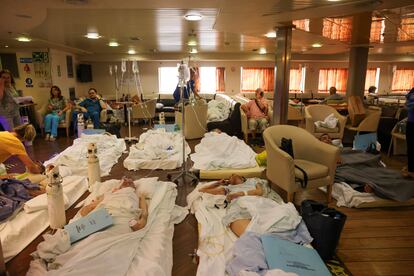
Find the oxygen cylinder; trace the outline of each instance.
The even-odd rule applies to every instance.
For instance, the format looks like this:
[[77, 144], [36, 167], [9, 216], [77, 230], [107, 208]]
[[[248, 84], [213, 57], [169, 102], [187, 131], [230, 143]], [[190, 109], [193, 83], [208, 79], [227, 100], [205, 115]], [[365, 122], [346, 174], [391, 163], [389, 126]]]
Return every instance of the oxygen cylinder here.
[[97, 156], [97, 148], [95, 143], [90, 143], [88, 146], [88, 170], [89, 190], [91, 191], [92, 186], [98, 181], [99, 182], [101, 181], [100, 176], [100, 167], [99, 160]]
[[46, 189], [48, 205], [48, 210], [50, 227], [53, 229], [63, 228], [66, 223], [65, 206], [63, 194], [62, 179], [59, 173], [59, 166], [56, 166], [49, 172], [48, 177], [49, 180]]
[[83, 131], [85, 128], [84, 122], [84, 118], [82, 113], [78, 113], [80, 114], [77, 114], [77, 129], [78, 137], [81, 137], [81, 135]]
[[159, 124], [161, 125], [165, 125], [165, 114], [164, 112], [160, 112], [159, 115]]

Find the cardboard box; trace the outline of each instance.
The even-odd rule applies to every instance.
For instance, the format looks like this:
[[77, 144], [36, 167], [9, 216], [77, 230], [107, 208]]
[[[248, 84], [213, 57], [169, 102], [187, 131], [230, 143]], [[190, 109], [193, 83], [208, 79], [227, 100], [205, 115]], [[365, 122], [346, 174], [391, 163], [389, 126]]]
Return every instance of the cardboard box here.
[[348, 109], [349, 117], [351, 121], [351, 125], [355, 127], [356, 126], [358, 126], [360, 122], [364, 119], [366, 114], [364, 105], [363, 104], [362, 98], [358, 96], [349, 96], [348, 99]]

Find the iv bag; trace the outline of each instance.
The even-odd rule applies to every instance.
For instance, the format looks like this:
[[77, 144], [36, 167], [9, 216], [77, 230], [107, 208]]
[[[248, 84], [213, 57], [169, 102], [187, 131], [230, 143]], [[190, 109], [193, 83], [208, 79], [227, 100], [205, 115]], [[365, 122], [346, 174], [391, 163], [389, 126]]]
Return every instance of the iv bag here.
[[117, 73], [117, 67], [118, 69], [117, 65], [114, 65], [114, 72]]
[[132, 61], [132, 71], [134, 74], [138, 74], [139, 72], [138, 64], [136, 60]]
[[112, 65], [109, 65], [109, 73], [111, 77], [112, 75]]
[[124, 73], [125, 73], [127, 69], [126, 68], [126, 60], [122, 60], [121, 65], [121, 72]]

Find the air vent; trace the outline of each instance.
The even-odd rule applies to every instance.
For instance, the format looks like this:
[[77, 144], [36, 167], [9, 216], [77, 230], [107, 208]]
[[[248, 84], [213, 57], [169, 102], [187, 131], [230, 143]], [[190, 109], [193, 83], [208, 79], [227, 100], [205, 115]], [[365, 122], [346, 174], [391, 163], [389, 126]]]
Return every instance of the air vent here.
[[139, 41], [142, 40], [138, 37], [130, 37], [130, 40], [135, 41]]
[[84, 5], [88, 4], [89, 0], [64, 0], [64, 3], [72, 5]]

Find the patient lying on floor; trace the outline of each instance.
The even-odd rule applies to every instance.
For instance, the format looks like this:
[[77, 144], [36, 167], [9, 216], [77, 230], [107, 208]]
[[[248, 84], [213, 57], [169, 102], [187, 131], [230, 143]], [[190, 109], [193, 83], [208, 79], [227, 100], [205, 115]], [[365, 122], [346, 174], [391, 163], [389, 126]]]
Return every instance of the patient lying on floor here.
[[[148, 215], [148, 206], [146, 200], [146, 196], [144, 193], [136, 194], [136, 188], [132, 179], [124, 178], [118, 188], [114, 188], [111, 192], [99, 196], [95, 199], [89, 204], [83, 207], [80, 211], [80, 216], [85, 216], [94, 210], [99, 207], [107, 208], [112, 213], [111, 207], [114, 205], [110, 201], [117, 196], [116, 194], [124, 193], [128, 193], [132, 195], [132, 197], [138, 197], [138, 204], [135, 204], [137, 200], [131, 197], [131, 204], [132, 209], [139, 209], [137, 210], [131, 210], [139, 214], [135, 218], [130, 220], [129, 223], [130, 228], [134, 231], [138, 231], [146, 226]], [[125, 207], [126, 208], [128, 204], [126, 202]]]

